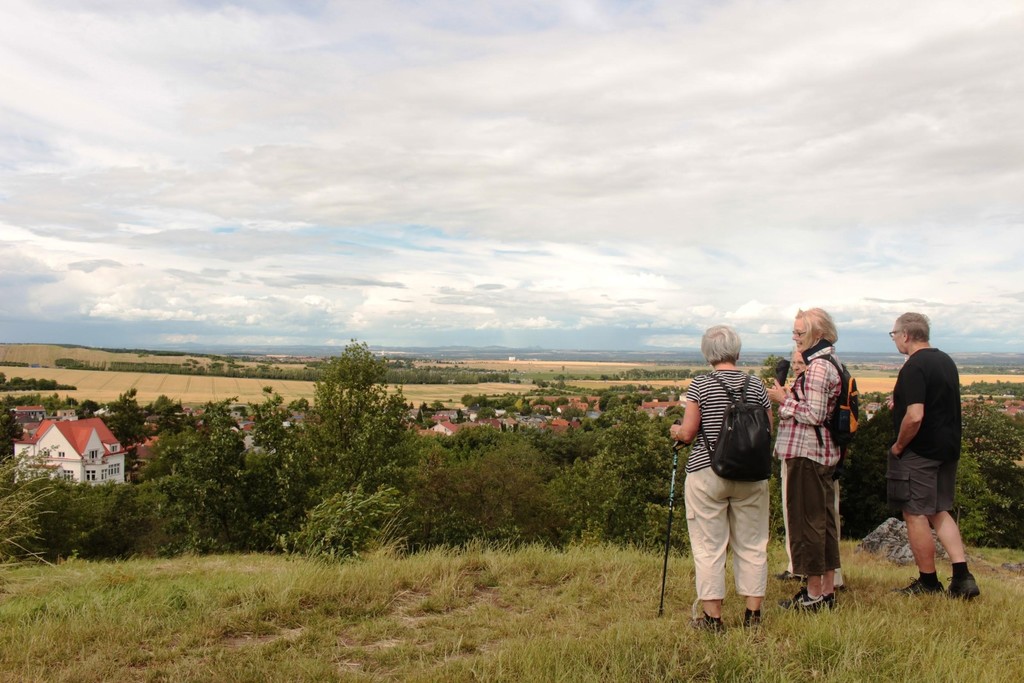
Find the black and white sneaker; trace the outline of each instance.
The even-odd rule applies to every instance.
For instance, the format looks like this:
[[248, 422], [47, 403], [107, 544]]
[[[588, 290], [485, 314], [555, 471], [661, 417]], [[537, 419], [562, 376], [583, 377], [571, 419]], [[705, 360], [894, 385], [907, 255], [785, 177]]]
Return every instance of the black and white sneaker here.
[[835, 600], [834, 593], [828, 596], [821, 595], [812, 597], [808, 594], [806, 587], [804, 587], [791, 599], [779, 601], [779, 605], [784, 609], [790, 609], [800, 611], [816, 612], [822, 610], [827, 610], [834, 606]]

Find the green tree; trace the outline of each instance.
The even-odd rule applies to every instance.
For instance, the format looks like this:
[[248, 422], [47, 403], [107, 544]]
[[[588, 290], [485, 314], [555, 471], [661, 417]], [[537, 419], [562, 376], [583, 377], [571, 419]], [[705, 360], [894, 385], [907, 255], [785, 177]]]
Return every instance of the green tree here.
[[51, 560], [75, 556], [88, 559], [118, 559], [138, 555], [153, 555], [166, 543], [161, 516], [163, 497], [154, 486], [147, 484], [136, 486], [112, 483], [97, 486], [60, 481], [46, 482], [52, 491], [43, 502], [39, 523], [40, 533], [34, 548], [42, 555]]
[[79, 405], [76, 410], [76, 412], [79, 418], [84, 419], [93, 417], [95, 412], [101, 408], [100, 404], [91, 399], [84, 399]]
[[199, 428], [163, 437], [157, 445], [158, 456], [171, 473], [158, 480], [158, 487], [167, 498], [166, 509], [167, 529], [172, 534], [179, 536], [180, 540], [175, 549], [199, 552], [226, 551], [244, 549], [251, 527], [242, 480], [245, 463], [244, 444], [228, 408], [233, 399], [206, 404]]
[[964, 532], [970, 541], [994, 546], [1024, 548], [1024, 499], [1020, 496], [1024, 488], [1024, 469], [1020, 464], [1024, 456], [1024, 424], [1010, 418], [989, 405], [978, 403], [966, 403], [963, 412], [963, 461], [976, 461], [977, 471], [986, 486], [984, 490], [975, 489], [970, 495], [963, 495], [964, 478], [958, 471], [958, 483], [961, 487], [956, 503], [962, 514], [973, 512], [977, 522]]
[[14, 415], [10, 410], [4, 409], [0, 415], [0, 463], [4, 462], [12, 457], [14, 453], [14, 442], [23, 437], [23, 430], [22, 425], [15, 420]]
[[375, 357], [365, 344], [351, 343], [339, 357], [333, 358], [325, 365], [321, 379], [315, 386], [314, 406], [303, 431], [312, 457], [311, 464], [319, 479], [323, 497], [361, 487], [369, 493], [382, 486], [396, 486], [404, 469], [412, 462], [407, 441], [411, 436], [404, 426], [405, 402], [400, 390], [390, 394], [384, 380], [387, 370], [387, 361]]
[[776, 375], [776, 368], [779, 362], [785, 359], [774, 354], [771, 354], [765, 358], [762, 364], [759, 375], [766, 385], [770, 386]]
[[144, 414], [155, 419], [157, 431], [161, 433], [175, 433], [181, 431], [187, 423], [183, 407], [180, 400], [176, 401], [162, 394], [144, 409]]
[[894, 440], [892, 414], [884, 404], [869, 422], [861, 418], [856, 438], [850, 447], [844, 462], [840, 483], [840, 500], [843, 537], [863, 538], [889, 517], [901, 518], [901, 514], [888, 506], [886, 498], [887, 451]]
[[300, 428], [296, 426], [286, 426], [291, 416], [291, 410], [283, 407], [283, 398], [266, 386], [264, 390], [264, 402], [250, 405], [250, 412], [254, 421], [252, 449], [246, 454], [243, 478], [247, 516], [250, 520], [248, 546], [253, 549], [266, 550], [273, 548], [281, 536], [295, 532], [303, 523], [307, 509], [311, 505], [310, 496], [314, 481], [311, 470], [309, 453], [302, 442]]
[[631, 407], [620, 407], [608, 416], [615, 426], [602, 432], [598, 440], [598, 453], [590, 461], [578, 461], [561, 477], [555, 487], [566, 506], [564, 512], [575, 536], [650, 546], [659, 544], [661, 521], [667, 501], [671, 466], [671, 446], [662, 424]]
[[293, 413], [305, 413], [309, 411], [311, 406], [308, 400], [304, 398], [300, 398], [292, 401], [288, 404], [289, 411]]
[[107, 412], [103, 417], [104, 422], [121, 444], [128, 452], [128, 470], [133, 469], [138, 445], [146, 440], [146, 415], [137, 402], [137, 389], [133, 388], [122, 394], [116, 400], [107, 404]]
[[[414, 547], [437, 545], [459, 545], [476, 538], [494, 542], [559, 542], [564, 525], [548, 483], [556, 472], [550, 459], [516, 434], [487, 442], [476, 442], [481, 447], [468, 456], [464, 450], [447, 450], [438, 442], [427, 448], [415, 471], [406, 508], [409, 538]], [[465, 431], [484, 432], [493, 430], [480, 429]]]

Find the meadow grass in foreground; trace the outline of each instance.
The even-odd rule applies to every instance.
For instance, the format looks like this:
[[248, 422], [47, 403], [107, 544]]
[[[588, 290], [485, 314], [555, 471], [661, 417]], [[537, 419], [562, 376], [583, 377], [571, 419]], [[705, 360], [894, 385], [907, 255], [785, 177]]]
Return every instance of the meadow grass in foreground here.
[[[764, 625], [754, 632], [739, 628], [743, 602], [731, 596], [726, 603], [727, 633], [720, 635], [693, 632], [687, 625], [694, 593], [691, 560], [672, 557], [664, 617], [657, 617], [661, 554], [601, 546], [555, 551], [539, 547], [505, 550], [480, 547], [398, 557], [382, 552], [359, 561], [333, 565], [282, 556], [248, 555], [11, 567], [0, 572], [0, 681], [643, 681], [730, 680], [743, 681], [1024, 681], [1024, 580], [998, 566], [1020, 553], [972, 553], [972, 566], [984, 594], [970, 604], [936, 596], [906, 598], [889, 593], [916, 574], [843, 545], [848, 585], [835, 613], [789, 614], [774, 606], [796, 588], [770, 578]], [[774, 546], [772, 567], [782, 567], [781, 548]]]

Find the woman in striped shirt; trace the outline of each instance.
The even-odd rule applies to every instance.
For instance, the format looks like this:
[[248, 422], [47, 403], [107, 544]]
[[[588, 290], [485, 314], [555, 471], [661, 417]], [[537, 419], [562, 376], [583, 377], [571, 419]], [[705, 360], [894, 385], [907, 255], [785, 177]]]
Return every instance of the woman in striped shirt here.
[[[672, 438], [692, 446], [686, 466], [685, 495], [686, 516], [695, 567], [697, 596], [691, 626], [700, 629], [718, 631], [723, 630], [722, 607], [725, 596], [726, 560], [727, 550], [732, 547], [736, 592], [745, 598], [746, 608], [743, 622], [746, 627], [760, 624], [762, 604], [767, 582], [768, 507], [768, 481], [747, 482], [722, 479], [711, 469], [711, 458], [729, 399], [722, 385], [739, 394], [746, 384], [748, 398], [762, 403], [771, 420], [770, 403], [762, 382], [737, 368], [741, 344], [740, 338], [732, 328], [720, 324], [708, 329], [702, 338], [701, 351], [714, 372], [694, 378], [687, 391], [684, 418], [681, 425], [674, 425], [671, 430]], [[697, 603], [702, 603], [703, 613], [697, 617]]]

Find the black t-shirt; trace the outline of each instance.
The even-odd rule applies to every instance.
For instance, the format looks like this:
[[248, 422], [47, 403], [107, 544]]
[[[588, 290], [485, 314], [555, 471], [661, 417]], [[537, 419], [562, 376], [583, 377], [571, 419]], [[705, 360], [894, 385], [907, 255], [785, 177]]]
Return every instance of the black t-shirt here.
[[923, 421], [917, 434], [907, 447], [918, 455], [935, 460], [956, 460], [960, 457], [962, 428], [961, 421], [961, 407], [958, 372], [955, 363], [947, 354], [935, 348], [928, 347], [917, 351], [908, 357], [899, 374], [894, 390], [894, 426], [897, 436], [908, 406], [917, 403], [925, 405]]

